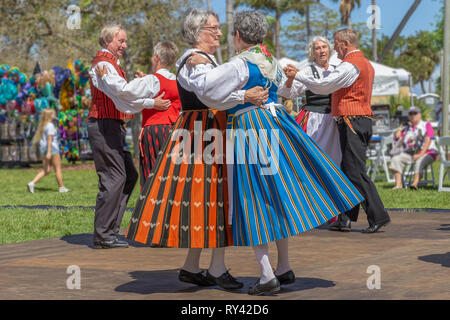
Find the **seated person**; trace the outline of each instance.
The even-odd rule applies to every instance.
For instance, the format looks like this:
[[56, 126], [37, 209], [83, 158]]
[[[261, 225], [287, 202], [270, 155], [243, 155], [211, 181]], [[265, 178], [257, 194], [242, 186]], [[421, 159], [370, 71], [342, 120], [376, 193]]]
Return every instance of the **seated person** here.
[[434, 136], [434, 131], [430, 123], [422, 120], [422, 115], [420, 109], [415, 106], [411, 106], [408, 111], [408, 116], [409, 120], [408, 125], [403, 128], [401, 126], [394, 134], [394, 140], [402, 144], [402, 152], [399, 154], [392, 157], [390, 168], [393, 171], [395, 179], [395, 185], [393, 189], [402, 189], [402, 174], [405, 164], [409, 162], [414, 162], [414, 178], [413, 182], [410, 186], [410, 188], [417, 189], [420, 178], [424, 168], [431, 163], [436, 160], [438, 153], [436, 145], [432, 139]]

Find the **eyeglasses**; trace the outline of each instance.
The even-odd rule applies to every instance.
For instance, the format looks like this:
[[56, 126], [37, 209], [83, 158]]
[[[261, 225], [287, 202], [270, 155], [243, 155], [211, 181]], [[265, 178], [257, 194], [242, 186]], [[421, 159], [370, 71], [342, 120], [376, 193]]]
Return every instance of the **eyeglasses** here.
[[214, 33], [218, 33], [222, 31], [221, 30], [220, 26], [207, 26], [209, 27], [204, 27], [201, 29], [205, 29], [209, 30]]
[[412, 115], [416, 115], [419, 113], [415, 112], [410, 112], [407, 114]]

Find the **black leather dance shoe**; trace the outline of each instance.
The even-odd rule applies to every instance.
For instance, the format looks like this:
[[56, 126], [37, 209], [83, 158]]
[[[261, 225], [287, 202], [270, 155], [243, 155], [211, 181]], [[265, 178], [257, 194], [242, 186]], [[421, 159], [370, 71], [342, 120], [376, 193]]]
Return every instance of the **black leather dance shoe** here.
[[266, 293], [270, 293], [275, 292], [280, 290], [280, 283], [276, 276], [275, 278], [274, 278], [268, 282], [263, 284], [260, 284], [259, 279], [258, 280], [254, 286], [249, 289], [248, 294], [251, 295], [262, 295]]
[[94, 249], [101, 249], [120, 248], [126, 248], [128, 247], [128, 243], [125, 241], [120, 240], [116, 237], [112, 240], [108, 240], [96, 241], [95, 240], [93, 245]]
[[347, 232], [351, 230], [351, 221], [349, 217], [347, 217], [344, 213], [339, 216], [338, 217], [337, 221], [328, 225], [329, 230], [334, 231], [336, 231]]
[[180, 270], [178, 278], [179, 280], [180, 281], [195, 284], [199, 286], [210, 286], [214, 285], [214, 283], [208, 280], [206, 276], [204, 275], [202, 271], [198, 273], [192, 273], [188, 271], [181, 269]]
[[380, 228], [386, 226], [390, 223], [390, 219], [387, 220], [381, 223], [375, 224], [371, 226], [370, 226], [366, 229], [364, 229], [360, 232], [368, 234], [372, 233], [376, 233]]
[[224, 289], [228, 290], [232, 290], [239, 289], [243, 287], [243, 283], [240, 282], [235, 278], [227, 271], [220, 276], [216, 277], [212, 276], [207, 270], [206, 277], [209, 281], [214, 283], [214, 284], [219, 286]]
[[280, 283], [280, 285], [286, 285], [294, 283], [296, 279], [295, 276], [294, 272], [291, 270], [290, 270], [285, 273], [281, 275], [276, 275], [277, 278]]

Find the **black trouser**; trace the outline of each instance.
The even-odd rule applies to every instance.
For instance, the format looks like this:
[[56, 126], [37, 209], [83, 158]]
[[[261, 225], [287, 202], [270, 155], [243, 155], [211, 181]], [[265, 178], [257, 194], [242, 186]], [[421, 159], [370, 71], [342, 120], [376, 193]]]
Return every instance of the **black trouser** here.
[[[356, 135], [344, 121], [338, 124], [342, 154], [342, 159], [341, 166], [342, 170], [366, 200], [362, 204], [367, 216], [368, 221], [370, 226], [384, 222], [389, 219], [389, 215], [385, 209], [374, 184], [368, 176], [366, 172], [366, 152], [372, 133], [372, 119], [361, 117], [350, 120]], [[359, 205], [346, 213], [352, 221], [357, 221], [359, 210]]]
[[88, 125], [88, 132], [90, 144], [92, 149], [95, 166], [99, 179], [98, 185], [99, 189], [96, 201], [94, 224], [94, 241], [111, 240], [119, 233], [120, 226], [127, 203], [138, 178], [138, 174], [134, 165], [131, 154], [127, 149], [125, 143], [126, 130], [121, 120], [109, 119], [99, 119], [89, 118]]

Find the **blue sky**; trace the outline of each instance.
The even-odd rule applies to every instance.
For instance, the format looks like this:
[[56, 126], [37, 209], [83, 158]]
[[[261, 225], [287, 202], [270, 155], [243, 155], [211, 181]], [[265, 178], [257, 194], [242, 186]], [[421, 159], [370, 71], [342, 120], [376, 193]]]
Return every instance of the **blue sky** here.
[[[422, 0], [418, 7], [409, 20], [404, 29], [401, 35], [408, 36], [413, 34], [421, 30], [429, 30], [433, 29], [437, 19], [436, 18], [442, 5], [442, 0]], [[377, 0], [377, 4], [380, 8], [381, 12], [381, 29], [377, 32], [391, 36], [401, 19], [411, 6], [415, 0]], [[351, 16], [352, 21], [357, 22], [365, 22], [369, 18], [370, 14], [366, 13], [368, 6], [371, 5], [371, 0], [361, 0], [361, 8], [355, 7]], [[213, 10], [218, 13], [222, 23], [225, 23], [225, 0], [210, 0]], [[330, 0], [321, 0], [321, 3], [334, 10], [339, 13], [339, 3], [335, 3]], [[288, 21], [287, 18], [282, 21]]]
[[[413, 35], [419, 31], [426, 30], [434, 30], [436, 25], [442, 4], [442, 0], [422, 0], [416, 10], [410, 18], [407, 23], [401, 34], [403, 36], [408, 36]], [[403, 17], [414, 2], [414, 0], [377, 0], [377, 4], [380, 8], [381, 14], [381, 28], [377, 32], [377, 37], [380, 38], [382, 34], [391, 36]], [[371, 4], [371, 0], [361, 0], [361, 8], [356, 6], [351, 15], [351, 22], [366, 22], [371, 14], [366, 11]], [[210, 0], [213, 10], [219, 14], [220, 20], [223, 24], [226, 20], [225, 15], [225, 0]], [[321, 3], [339, 13], [339, 3], [335, 3], [330, 0], [321, 0]], [[415, 86], [413, 91], [420, 95], [422, 93], [419, 86]], [[436, 68], [433, 78], [439, 77], [439, 68]], [[288, 14], [282, 21], [282, 27], [289, 19]]]

